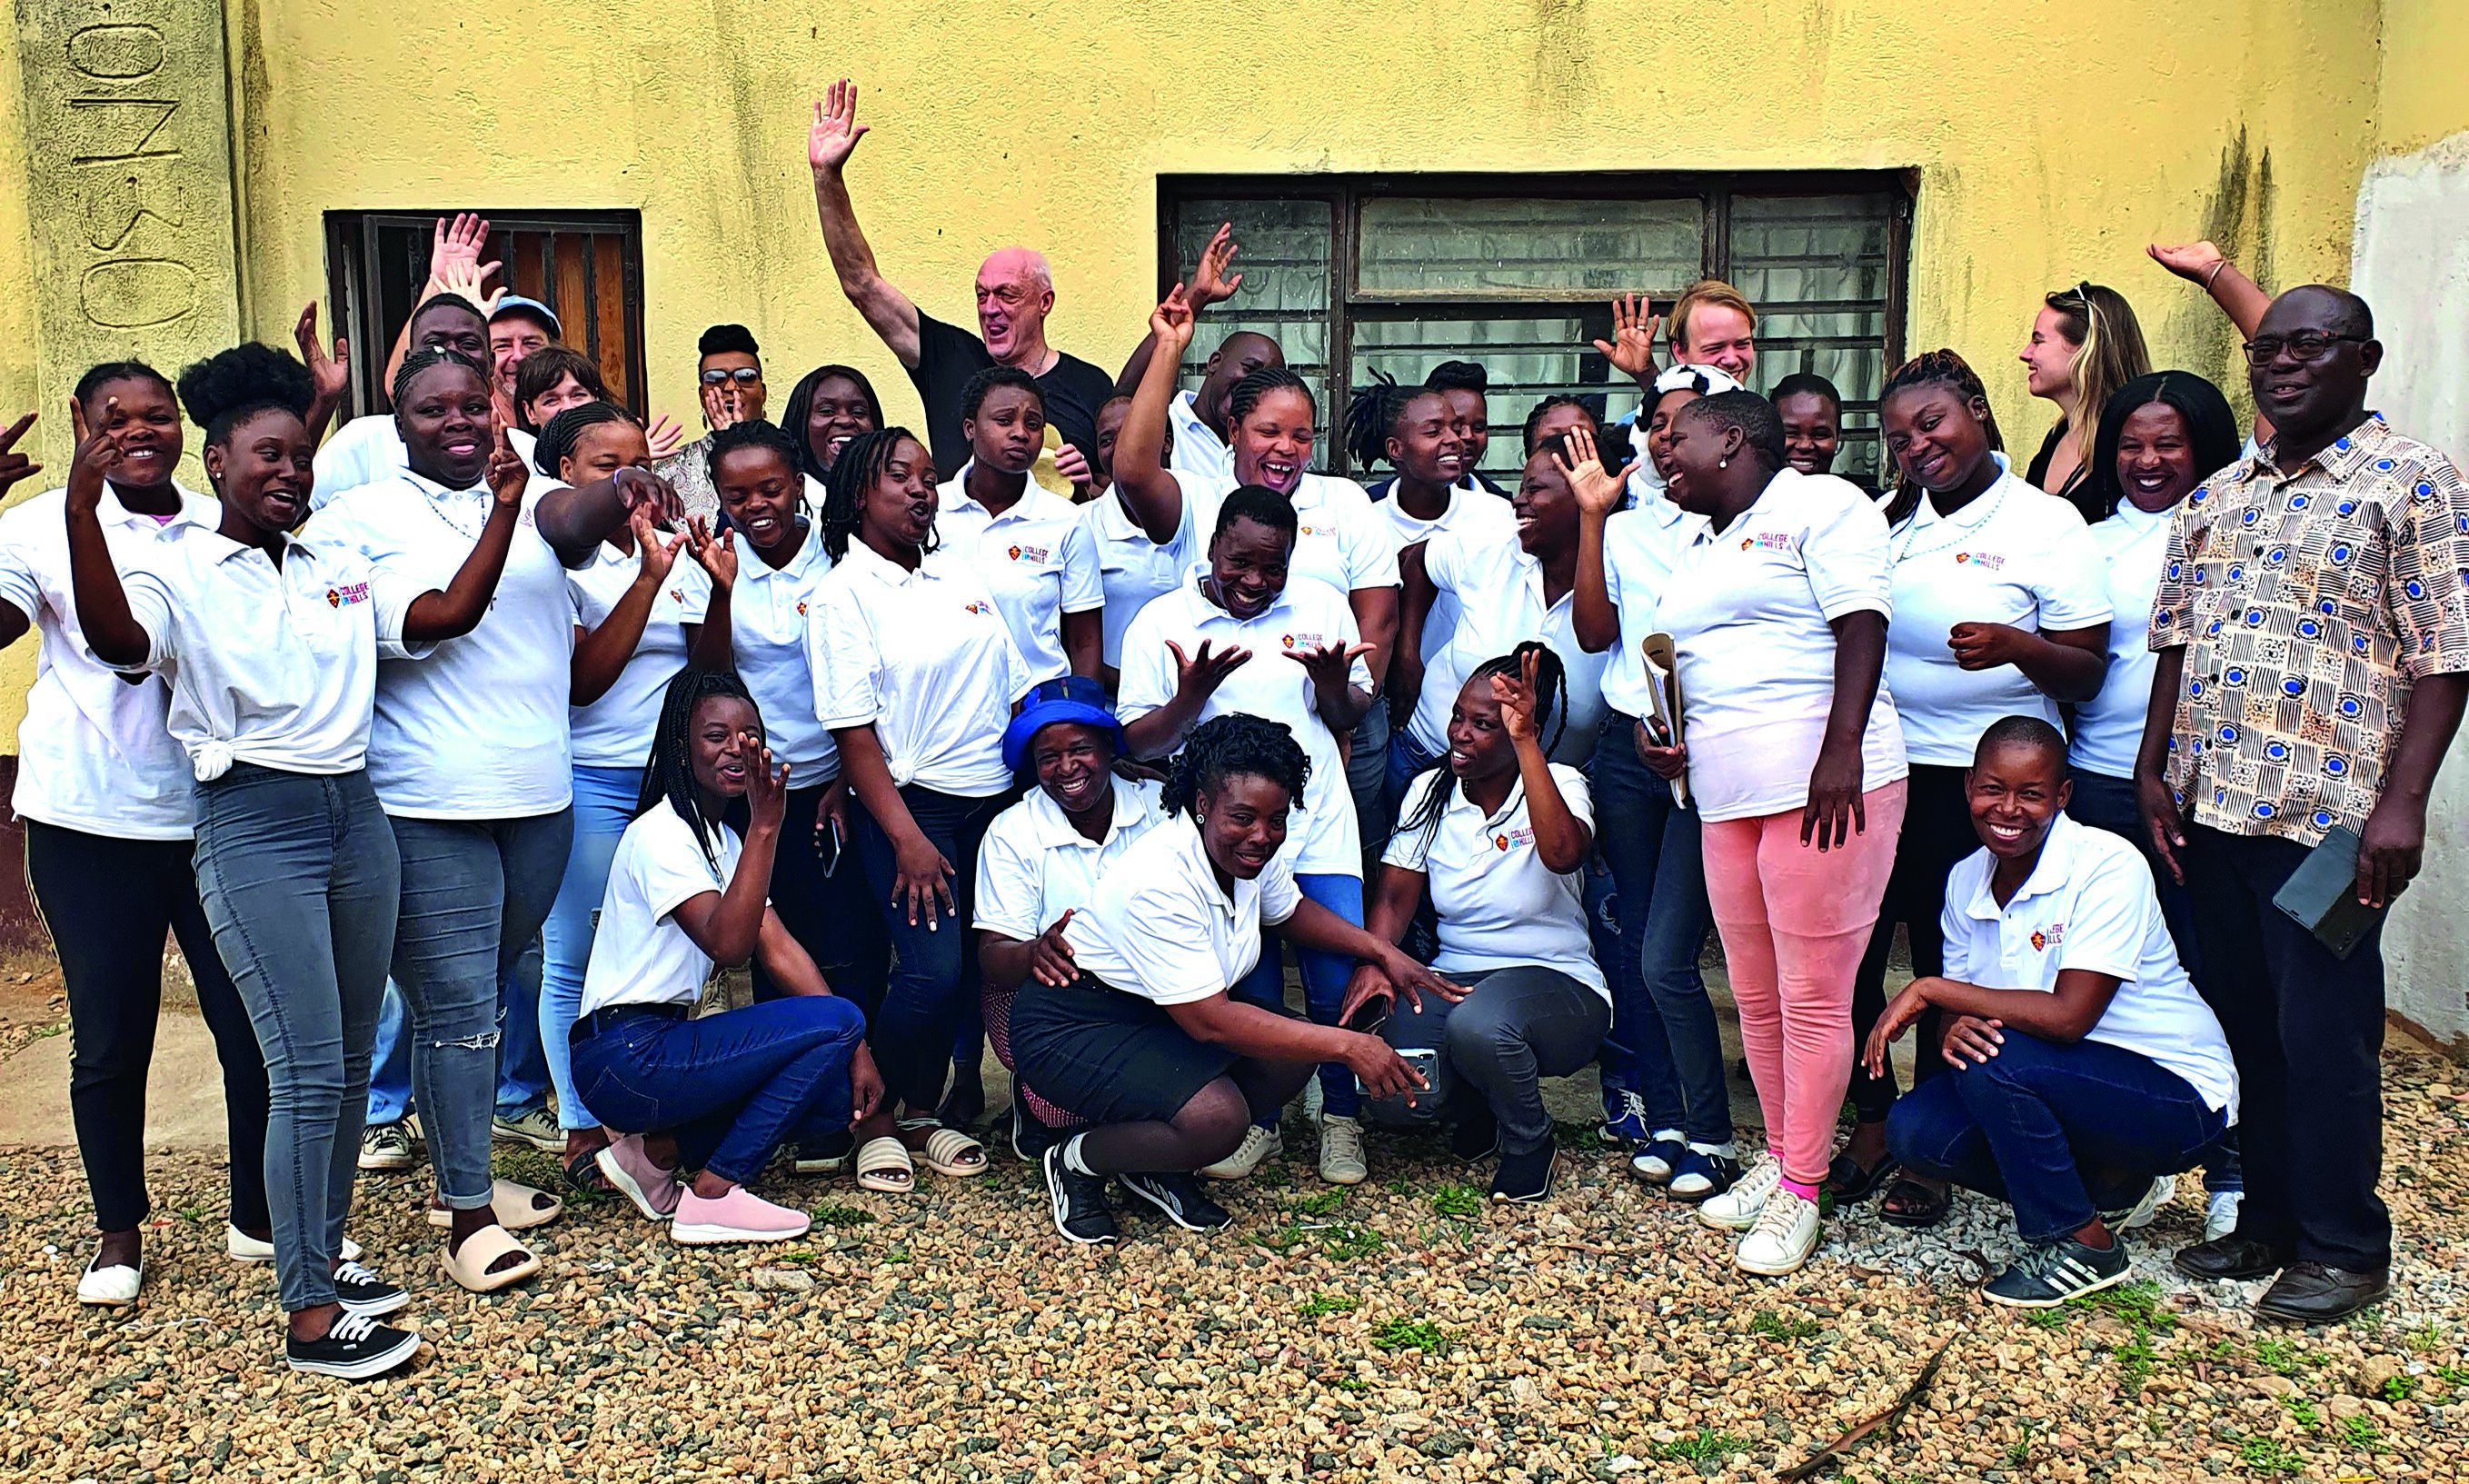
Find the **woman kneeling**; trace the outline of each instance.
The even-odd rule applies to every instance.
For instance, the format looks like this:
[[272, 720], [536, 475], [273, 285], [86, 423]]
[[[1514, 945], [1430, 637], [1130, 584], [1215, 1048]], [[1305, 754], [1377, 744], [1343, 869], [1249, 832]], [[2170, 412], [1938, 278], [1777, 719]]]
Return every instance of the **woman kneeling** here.
[[2222, 1029], [2181, 967], [2145, 861], [2129, 841], [2067, 819], [2066, 740], [2040, 717], [2007, 716], [1984, 732], [1964, 781], [1973, 826], [1985, 846], [1950, 872], [1942, 913], [1946, 976], [1918, 979], [1890, 1005], [1864, 1048], [1871, 1075], [1881, 1074], [1892, 1039], [1931, 1006], [1945, 1012], [1940, 1053], [1956, 1073], [1922, 1082], [1896, 1103], [1886, 1124], [1889, 1148], [1904, 1168], [2011, 1201], [2019, 1233], [2032, 1248], [1982, 1289], [1985, 1299], [2013, 1307], [2044, 1308], [2122, 1282], [2129, 1272], [2120, 1229], [2138, 1225], [2173, 1185], [2165, 1177], [2193, 1167], [2235, 1119], [2237, 1077]]
[[[808, 1215], [763, 1200], [745, 1188], [785, 1140], [819, 1137], [873, 1114], [883, 1089], [865, 1044], [863, 1012], [831, 990], [766, 900], [787, 801], [787, 766], [773, 763], [756, 708], [733, 674], [688, 668], [669, 684], [636, 817], [617, 845], [571, 1039], [575, 1082], [592, 1116], [622, 1136], [596, 1155], [602, 1171], [648, 1217], [672, 1220], [672, 1239], [686, 1244], [795, 1240], [810, 1228]], [[756, 957], [785, 997], [697, 1019], [695, 1002], [715, 962], [736, 964]], [[744, 844], [720, 819], [728, 800], [746, 798], [750, 822]]]
[[1273, 925], [1305, 947], [1367, 961], [1387, 986], [1456, 1000], [1463, 991], [1302, 893], [1281, 848], [1311, 766], [1287, 726], [1234, 712], [1200, 724], [1177, 760], [1164, 799], [1170, 820], [1143, 836], [1101, 879], [1088, 909], [1057, 918], [1036, 941], [1030, 979], [1012, 1009], [1011, 1043], [1020, 1079], [1095, 1126], [1050, 1147], [1042, 1157], [1058, 1232], [1074, 1243], [1114, 1242], [1118, 1227], [1103, 1195], [1107, 1176], [1187, 1230], [1215, 1230], [1233, 1218], [1204, 1194], [1193, 1172], [1233, 1153], [1258, 1113], [1275, 1111], [1299, 1093], [1318, 1063], [1343, 1062], [1374, 1097], [1405, 1096], [1424, 1085], [1378, 1036], [1313, 1024], [1228, 996], [1258, 962], [1262, 925]]
[[[1413, 1013], [1390, 1013], [1382, 1035], [1394, 1047], [1437, 1050], [1431, 1097], [1373, 1101], [1369, 1115], [1382, 1123], [1453, 1122], [1452, 1148], [1469, 1161], [1500, 1152], [1490, 1194], [1498, 1200], [1539, 1201], [1552, 1190], [1555, 1148], [1537, 1078], [1574, 1074], [1593, 1059], [1610, 1022], [1610, 996], [1593, 955], [1582, 902], [1583, 870], [1593, 845], [1591, 796], [1581, 773], [1548, 761], [1555, 736], [1538, 735], [1537, 714], [1566, 723], [1565, 679], [1558, 657], [1539, 642], [1478, 665], [1450, 707], [1443, 766], [1422, 773], [1409, 787], [1370, 915], [1372, 932], [1388, 941], [1403, 935], [1427, 889], [1438, 917], [1439, 951], [1433, 964], [1467, 985], [1464, 1002], [1426, 1005], [1414, 995]], [[1349, 1019], [1366, 1002], [1395, 998], [1386, 979], [1367, 967], [1349, 989]]]

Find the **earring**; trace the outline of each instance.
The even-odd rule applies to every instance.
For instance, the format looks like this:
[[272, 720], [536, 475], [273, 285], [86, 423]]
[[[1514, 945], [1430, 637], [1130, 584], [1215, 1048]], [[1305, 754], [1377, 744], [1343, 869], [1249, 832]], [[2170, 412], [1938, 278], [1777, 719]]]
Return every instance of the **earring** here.
[[1719, 459], [1719, 469], [1728, 469], [1728, 458]]

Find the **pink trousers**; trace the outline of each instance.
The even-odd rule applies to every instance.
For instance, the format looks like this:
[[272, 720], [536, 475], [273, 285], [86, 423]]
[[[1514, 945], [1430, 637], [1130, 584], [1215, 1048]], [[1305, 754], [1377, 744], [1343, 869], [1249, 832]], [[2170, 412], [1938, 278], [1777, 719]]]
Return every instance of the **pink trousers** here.
[[1854, 1056], [1851, 1009], [1856, 973], [1874, 927], [1894, 861], [1905, 803], [1906, 782], [1899, 779], [1864, 794], [1865, 829], [1844, 846], [1823, 852], [1801, 842], [1801, 810], [1703, 824], [1703, 857], [1706, 885], [1742, 1025], [1743, 1046], [1767, 1132], [1768, 1145], [1788, 1179], [1816, 1185], [1827, 1174], [1836, 1119], [1848, 1088]]

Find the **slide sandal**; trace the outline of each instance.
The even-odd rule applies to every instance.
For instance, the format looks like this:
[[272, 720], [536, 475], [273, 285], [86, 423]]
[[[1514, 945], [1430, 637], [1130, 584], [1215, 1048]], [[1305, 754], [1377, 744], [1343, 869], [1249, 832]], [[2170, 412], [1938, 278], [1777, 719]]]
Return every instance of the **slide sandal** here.
[[[501, 1227], [494, 1224], [475, 1233], [463, 1241], [459, 1251], [450, 1248], [441, 1253], [443, 1269], [456, 1284], [476, 1294], [498, 1290], [538, 1273], [542, 1266], [540, 1258]], [[491, 1265], [509, 1253], [519, 1254], [523, 1261], [502, 1271], [490, 1272]]]
[[910, 1152], [898, 1138], [888, 1136], [879, 1136], [865, 1142], [856, 1152], [857, 1184], [863, 1189], [887, 1194], [907, 1194], [914, 1188], [914, 1169]]
[[[512, 1181], [497, 1178], [492, 1183], [491, 1211], [496, 1224], [509, 1231], [523, 1230], [544, 1225], [557, 1219], [563, 1213], [563, 1202], [557, 1197]], [[431, 1204], [427, 1209], [427, 1220], [434, 1227], [450, 1230], [453, 1216], [450, 1210]]]
[[952, 1177], [971, 1177], [984, 1174], [989, 1169], [984, 1149], [979, 1141], [957, 1129], [919, 1122], [902, 1125], [904, 1131], [930, 1126], [935, 1127], [923, 1149], [915, 1152], [914, 1157], [936, 1173]]

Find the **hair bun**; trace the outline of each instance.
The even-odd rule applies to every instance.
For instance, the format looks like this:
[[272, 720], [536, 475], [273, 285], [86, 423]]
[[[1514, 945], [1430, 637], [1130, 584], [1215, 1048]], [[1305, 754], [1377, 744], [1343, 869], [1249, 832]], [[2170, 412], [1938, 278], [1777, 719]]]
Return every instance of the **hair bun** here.
[[305, 418], [315, 398], [314, 381], [308, 369], [288, 354], [259, 342], [248, 342], [213, 355], [185, 368], [177, 379], [177, 395], [190, 419], [207, 430], [211, 439], [219, 440], [242, 413], [270, 406], [284, 407]]

